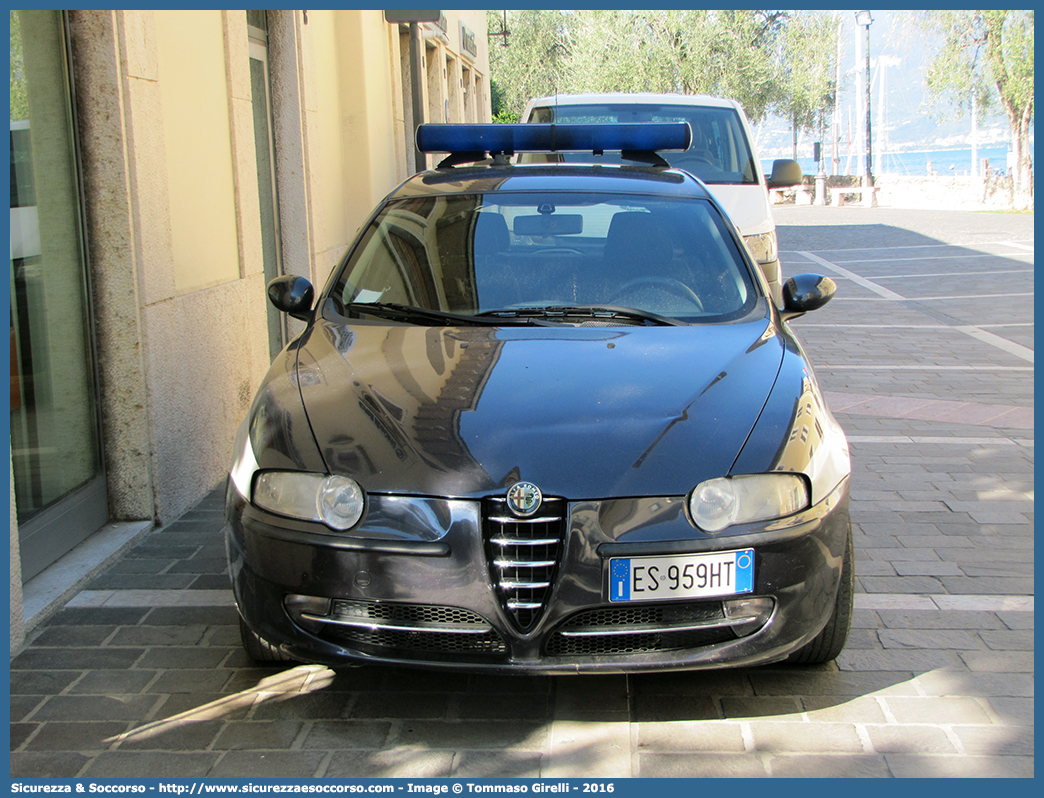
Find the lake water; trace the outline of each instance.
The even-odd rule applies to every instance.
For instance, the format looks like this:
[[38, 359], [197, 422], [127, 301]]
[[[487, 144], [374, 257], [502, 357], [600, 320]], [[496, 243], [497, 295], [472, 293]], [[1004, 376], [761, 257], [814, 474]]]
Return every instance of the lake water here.
[[[927, 163], [932, 162], [935, 175], [970, 175], [972, 167], [972, 152], [970, 148], [958, 149], [913, 151], [898, 153], [873, 153], [873, 174], [880, 175], [927, 176]], [[991, 170], [1007, 171], [1007, 145], [978, 147], [977, 159], [989, 158]], [[798, 158], [804, 175], [814, 175], [818, 170], [813, 158]], [[848, 173], [861, 174], [861, 160], [852, 156]], [[762, 159], [762, 165], [767, 174], [771, 172], [773, 159]], [[845, 173], [848, 160], [842, 156], [840, 164], [841, 173]], [[826, 165], [829, 174], [829, 159]]]

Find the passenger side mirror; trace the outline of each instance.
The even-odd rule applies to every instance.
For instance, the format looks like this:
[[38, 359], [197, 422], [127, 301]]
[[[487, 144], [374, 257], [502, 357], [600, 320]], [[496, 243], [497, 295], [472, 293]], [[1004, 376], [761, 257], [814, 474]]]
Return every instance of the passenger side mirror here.
[[803, 175], [799, 164], [796, 160], [786, 159], [778, 159], [773, 161], [773, 167], [771, 175], [767, 178], [767, 186], [770, 188], [792, 186], [802, 184]]
[[295, 318], [309, 321], [315, 294], [313, 286], [307, 279], [294, 275], [284, 275], [275, 278], [268, 283], [267, 288], [268, 299], [275, 308]]
[[797, 317], [809, 311], [815, 310], [825, 305], [834, 295], [836, 291], [836, 284], [831, 278], [816, 274], [799, 274], [790, 278], [784, 283], [782, 291], [783, 299], [783, 306], [782, 315], [784, 320]]

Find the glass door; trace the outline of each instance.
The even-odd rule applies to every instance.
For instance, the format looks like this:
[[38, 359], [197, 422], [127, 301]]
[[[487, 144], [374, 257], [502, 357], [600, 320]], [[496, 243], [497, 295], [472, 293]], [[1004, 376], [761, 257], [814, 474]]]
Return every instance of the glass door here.
[[108, 521], [108, 512], [101, 449], [79, 175], [69, 73], [65, 16], [59, 11], [10, 11], [11, 48], [10, 141], [11, 234], [10, 253], [11, 453], [15, 488], [23, 579], [30, 579]]
[[[260, 208], [264, 274], [266, 283], [282, 273], [279, 233], [279, 221], [269, 81], [267, 15], [265, 10], [247, 10], [250, 68], [255, 149]], [[266, 301], [270, 355], [273, 359], [282, 348], [285, 338], [285, 316]]]

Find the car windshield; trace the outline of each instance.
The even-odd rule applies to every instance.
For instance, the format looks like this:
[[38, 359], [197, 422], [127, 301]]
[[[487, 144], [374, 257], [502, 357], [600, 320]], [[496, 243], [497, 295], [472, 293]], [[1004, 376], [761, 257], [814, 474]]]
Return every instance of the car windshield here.
[[505, 311], [502, 316], [551, 308], [627, 308], [687, 322], [707, 323], [731, 320], [751, 311], [759, 296], [744, 259], [717, 209], [704, 199], [669, 199], [640, 195], [552, 192], [530, 193], [503, 191], [394, 200], [387, 203], [367, 228], [333, 283], [331, 297], [348, 313], [405, 306], [468, 316]]
[[[694, 140], [689, 149], [683, 152], [663, 152], [659, 154], [674, 167], [689, 171], [708, 184], [756, 184], [758, 180], [753, 156], [738, 113], [732, 108], [626, 103], [542, 106], [535, 107], [527, 121], [541, 123], [597, 124], [641, 122], [689, 122]], [[569, 152], [552, 159], [573, 163], [621, 163], [619, 152], [596, 157], [589, 153]], [[522, 162], [541, 162], [549, 160], [549, 155], [527, 155], [522, 157]]]

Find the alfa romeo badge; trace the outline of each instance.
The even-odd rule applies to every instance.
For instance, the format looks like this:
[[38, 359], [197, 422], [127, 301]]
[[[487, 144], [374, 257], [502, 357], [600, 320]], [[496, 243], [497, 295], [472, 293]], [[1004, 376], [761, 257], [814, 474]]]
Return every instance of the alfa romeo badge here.
[[540, 508], [542, 501], [542, 494], [539, 488], [533, 483], [522, 481], [514, 484], [508, 488], [506, 496], [508, 506], [512, 513], [520, 517], [527, 517], [533, 515]]

